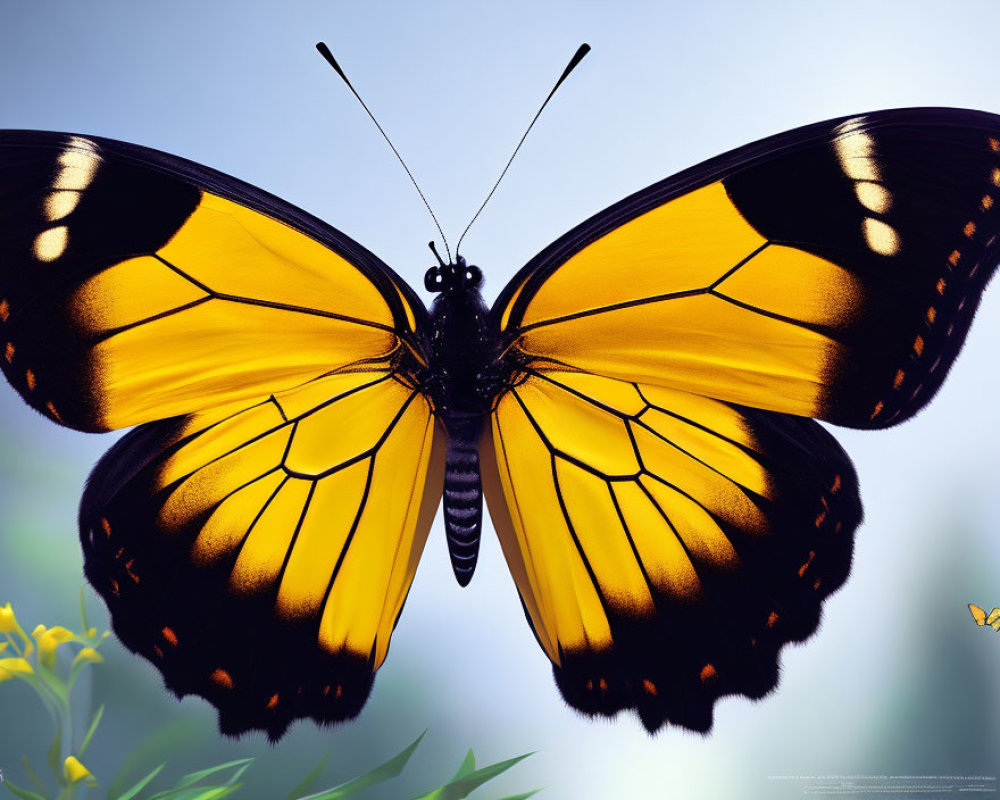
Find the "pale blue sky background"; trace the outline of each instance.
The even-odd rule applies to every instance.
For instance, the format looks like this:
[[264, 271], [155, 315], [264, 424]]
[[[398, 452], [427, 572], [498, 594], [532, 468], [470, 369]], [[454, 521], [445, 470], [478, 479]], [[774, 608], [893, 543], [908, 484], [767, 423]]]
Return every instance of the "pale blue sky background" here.
[[[0, 127], [39, 128], [98, 134], [144, 144], [194, 159], [249, 181], [317, 214], [370, 248], [417, 287], [431, 258], [425, 244], [436, 233], [401, 169], [353, 99], [312, 47], [326, 40], [415, 172], [453, 244], [567, 59], [582, 40], [595, 48], [551, 106], [462, 250], [486, 271], [488, 300], [535, 253], [574, 224], [633, 191], [727, 149], [784, 129], [843, 114], [908, 105], [964, 106], [1000, 112], [999, 4], [993, 1], [907, 2], [505, 2], [109, 2], [0, 2]], [[591, 723], [564, 706], [526, 623], [492, 532], [487, 529], [479, 571], [470, 588], [461, 591], [450, 575], [441, 527], [436, 526], [370, 704], [358, 722], [325, 732], [302, 724], [275, 750], [253, 740], [216, 746], [212, 716], [202, 702], [167, 699], [151, 666], [122, 652], [112, 654], [99, 690], [128, 697], [135, 707], [109, 713], [107, 744], [94, 758], [109, 769], [135, 739], [162, 722], [188, 732], [188, 765], [250, 752], [263, 756], [259, 797], [271, 797], [270, 782], [288, 788], [294, 770], [321, 751], [332, 752], [332, 775], [348, 776], [395, 752], [428, 726], [426, 781], [407, 785], [424, 790], [471, 745], [487, 760], [537, 750], [507, 781], [510, 790], [545, 785], [544, 798], [801, 797], [805, 784], [772, 776], [836, 774], [996, 774], [1000, 749], [1000, 635], [974, 627], [965, 604], [1000, 605], [1000, 430], [996, 421], [1000, 299], [989, 291], [963, 354], [936, 402], [917, 419], [889, 433], [838, 433], [857, 464], [866, 511], [849, 584], [828, 602], [819, 635], [785, 651], [779, 692], [759, 703], [733, 698], [718, 705], [715, 731], [709, 739], [671, 729], [651, 738], [631, 716]], [[74, 516], [87, 470], [113, 439], [61, 431], [30, 411], [8, 390], [0, 392], [0, 603], [12, 599], [30, 623], [70, 620], [81, 573]], [[46, 724], [23, 716], [33, 705], [0, 686], [0, 768], [14, 763]]]

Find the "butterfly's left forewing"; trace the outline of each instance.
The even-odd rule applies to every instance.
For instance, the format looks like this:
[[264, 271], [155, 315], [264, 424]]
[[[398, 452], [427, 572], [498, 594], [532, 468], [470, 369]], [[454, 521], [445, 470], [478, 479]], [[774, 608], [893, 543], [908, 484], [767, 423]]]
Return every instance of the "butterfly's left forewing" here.
[[0, 133], [0, 363], [5, 375], [28, 403], [56, 422], [82, 430], [105, 430], [140, 424], [109, 451], [91, 474], [79, 514], [87, 577], [109, 605], [115, 630], [126, 645], [153, 661], [177, 694], [198, 693], [219, 707], [221, 728], [230, 734], [258, 728], [277, 738], [299, 716], [335, 722], [358, 714], [384, 658], [442, 490], [442, 436], [414, 377], [424, 356], [426, 310], [411, 290], [376, 257], [344, 235], [278, 199], [222, 174], [163, 153], [104, 139], [43, 132]]

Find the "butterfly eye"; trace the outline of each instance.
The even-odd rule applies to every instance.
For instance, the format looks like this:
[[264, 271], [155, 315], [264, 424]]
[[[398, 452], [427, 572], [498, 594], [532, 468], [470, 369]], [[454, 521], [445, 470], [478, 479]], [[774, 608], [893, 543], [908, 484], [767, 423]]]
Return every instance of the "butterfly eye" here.
[[477, 266], [471, 265], [466, 268], [465, 275], [466, 280], [473, 286], [477, 287], [481, 285], [483, 279], [483, 275], [480, 269]]
[[424, 281], [426, 290], [430, 292], [436, 292], [441, 291], [443, 282], [441, 273], [439, 267], [434, 266], [426, 271]]

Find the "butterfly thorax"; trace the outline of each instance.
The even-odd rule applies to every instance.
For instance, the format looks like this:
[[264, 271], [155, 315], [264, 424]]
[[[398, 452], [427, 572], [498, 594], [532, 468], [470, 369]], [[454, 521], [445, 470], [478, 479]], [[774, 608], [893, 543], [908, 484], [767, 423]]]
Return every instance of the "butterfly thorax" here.
[[428, 368], [423, 383], [434, 405], [435, 412], [448, 434], [444, 495], [444, 514], [449, 551], [456, 578], [463, 587], [472, 579], [478, 553], [482, 514], [482, 492], [477, 443], [489, 408], [497, 378], [495, 338], [490, 333], [487, 308], [479, 291], [482, 281], [481, 271], [458, 256], [457, 263], [430, 268], [425, 278], [426, 289], [439, 293], [431, 307], [431, 338]]

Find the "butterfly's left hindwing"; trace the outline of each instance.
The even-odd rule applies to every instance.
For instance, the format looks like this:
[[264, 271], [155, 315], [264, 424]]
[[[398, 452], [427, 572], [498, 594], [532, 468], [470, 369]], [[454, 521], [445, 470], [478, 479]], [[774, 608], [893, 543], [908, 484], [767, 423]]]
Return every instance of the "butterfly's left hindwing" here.
[[440, 497], [443, 480], [443, 446], [427, 399], [382, 369], [330, 375], [251, 406], [142, 425], [119, 442], [95, 468], [81, 506], [80, 525], [87, 577], [109, 605], [116, 633], [127, 646], [154, 662], [176, 694], [199, 694], [218, 706], [223, 733], [262, 729], [277, 739], [294, 719], [307, 716], [325, 723], [356, 716], [367, 698], [375, 671], [383, 662]]

